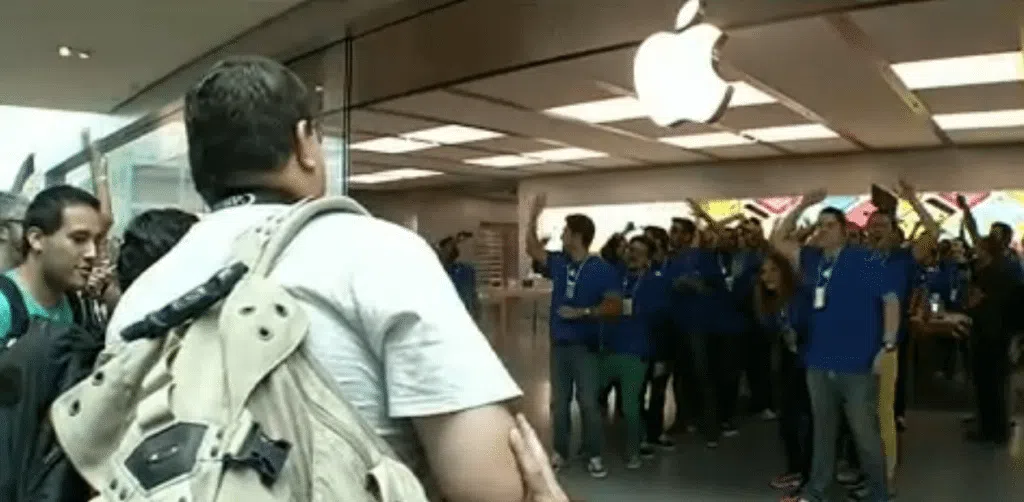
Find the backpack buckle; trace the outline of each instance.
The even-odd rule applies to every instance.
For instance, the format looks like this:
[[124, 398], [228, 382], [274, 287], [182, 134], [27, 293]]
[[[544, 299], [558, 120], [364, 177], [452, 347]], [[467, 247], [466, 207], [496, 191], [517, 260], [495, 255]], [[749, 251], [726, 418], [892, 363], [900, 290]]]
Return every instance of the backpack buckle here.
[[261, 482], [268, 487], [273, 485], [280, 475], [289, 454], [292, 445], [286, 440], [273, 440], [263, 433], [259, 424], [254, 423], [237, 451], [233, 454], [226, 454], [223, 458], [223, 462], [228, 468], [243, 467], [253, 469], [259, 474]]

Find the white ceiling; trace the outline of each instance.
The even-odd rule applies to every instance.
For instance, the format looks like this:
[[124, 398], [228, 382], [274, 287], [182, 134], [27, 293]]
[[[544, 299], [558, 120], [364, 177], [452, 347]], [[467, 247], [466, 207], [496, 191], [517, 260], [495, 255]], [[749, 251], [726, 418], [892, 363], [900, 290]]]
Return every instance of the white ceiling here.
[[[1016, 0], [933, 0], [726, 29], [729, 37], [721, 52], [721, 72], [728, 80], [743, 81], [772, 97], [772, 103], [731, 108], [716, 125], [689, 125], [663, 130], [645, 118], [591, 124], [541, 113], [548, 108], [630, 95], [634, 44], [520, 69], [385, 99], [366, 98], [367, 105], [352, 113], [353, 142], [400, 135], [453, 123], [501, 133], [501, 137], [398, 154], [352, 151], [355, 175], [401, 168], [427, 169], [444, 174], [414, 180], [371, 184], [363, 188], [395, 189], [609, 169], [626, 169], [640, 166], [718, 162], [741, 159], [913, 148], [935, 148], [1024, 141], [1024, 126], [959, 131], [943, 130], [942, 114], [1024, 108], [1024, 88], [1020, 81], [911, 91], [892, 73], [891, 64], [938, 58], [1016, 51], [1019, 69], [1021, 44]], [[706, 133], [732, 133], [768, 127], [812, 124], [832, 128], [837, 137], [802, 141], [763, 141], [717, 148], [683, 148], [658, 140], [665, 137]], [[565, 147], [583, 148], [605, 154], [593, 159], [544, 163], [501, 169], [470, 164], [466, 160], [505, 154], [524, 154]], [[476, 61], [490, 54], [512, 61], [521, 56], [521, 38], [510, 48], [504, 39], [487, 37], [486, 30], [469, 29], [460, 42]], [[381, 72], [397, 72], [402, 60], [395, 60]], [[328, 117], [328, 127], [340, 128], [338, 117]], [[405, 75], [424, 74], [424, 70], [404, 68]], [[662, 24], [669, 25], [673, 18], [666, 15]], [[457, 67], [460, 55], [451, 57]], [[716, 2], [708, 4], [709, 15]]]
[[[302, 0], [93, 0], [83, 1], [61, 0], [5, 0], [0, 3], [0, 76], [0, 104], [101, 112], [107, 112], [127, 98], [206, 52], [226, 43], [237, 35], [298, 4]], [[92, 52], [89, 60], [59, 57], [57, 49], [61, 44]]]

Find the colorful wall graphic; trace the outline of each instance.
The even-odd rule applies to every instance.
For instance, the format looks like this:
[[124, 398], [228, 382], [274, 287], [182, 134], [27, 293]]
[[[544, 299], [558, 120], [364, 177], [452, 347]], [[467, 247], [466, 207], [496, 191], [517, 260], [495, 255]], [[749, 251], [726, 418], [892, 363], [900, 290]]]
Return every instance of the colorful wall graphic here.
[[[691, 217], [691, 212], [686, 202], [659, 202], [655, 203], [603, 205], [549, 208], [540, 216], [539, 229], [543, 237], [550, 237], [548, 249], [560, 248], [560, 236], [565, 216], [572, 213], [583, 213], [592, 217], [596, 222], [595, 251], [612, 233], [620, 231], [631, 221], [637, 226], [656, 225], [667, 227], [672, 217]], [[1015, 230], [1015, 246], [1019, 247], [1020, 239], [1024, 232], [1024, 190], [964, 193], [982, 232], [986, 233], [992, 222], [1001, 221], [1010, 224]], [[739, 213], [763, 219], [765, 229], [769, 230], [799, 202], [799, 197], [774, 197], [709, 201], [704, 204], [705, 210], [717, 220]], [[944, 239], [959, 235], [963, 213], [956, 207], [956, 192], [926, 192], [921, 194], [922, 201], [942, 228]], [[822, 203], [812, 207], [804, 214], [801, 224], [810, 224], [822, 208], [832, 206], [843, 210], [850, 222], [863, 226], [874, 208], [868, 194], [852, 196], [830, 196]], [[911, 233], [919, 219], [908, 203], [901, 202], [897, 211], [904, 232]]]

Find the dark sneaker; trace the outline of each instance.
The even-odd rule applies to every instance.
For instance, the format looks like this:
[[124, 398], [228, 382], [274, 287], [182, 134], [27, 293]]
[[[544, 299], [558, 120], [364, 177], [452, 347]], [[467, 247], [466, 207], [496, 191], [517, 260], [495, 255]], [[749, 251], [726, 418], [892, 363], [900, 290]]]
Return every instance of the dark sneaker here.
[[639, 452], [639, 456], [644, 459], [651, 459], [655, 457], [655, 451], [653, 446], [644, 442], [640, 447]]
[[729, 438], [737, 436], [739, 432], [735, 424], [730, 421], [726, 421], [721, 424], [722, 434], [724, 437]]
[[629, 458], [626, 465], [626, 469], [633, 470], [639, 469], [644, 465], [640, 457], [641, 456], [634, 456]]
[[674, 442], [668, 436], [664, 435], [659, 438], [651, 443], [650, 445], [656, 448], [666, 451], [674, 451], [676, 446]]
[[593, 457], [588, 461], [587, 468], [589, 474], [596, 479], [601, 479], [607, 477], [608, 472], [604, 465], [601, 457]]
[[864, 476], [859, 471], [847, 469], [839, 471], [836, 476], [836, 481], [845, 486], [851, 486], [859, 484], [864, 481]]
[[707, 440], [705, 444], [708, 449], [717, 449], [719, 446], [719, 442], [716, 440]]

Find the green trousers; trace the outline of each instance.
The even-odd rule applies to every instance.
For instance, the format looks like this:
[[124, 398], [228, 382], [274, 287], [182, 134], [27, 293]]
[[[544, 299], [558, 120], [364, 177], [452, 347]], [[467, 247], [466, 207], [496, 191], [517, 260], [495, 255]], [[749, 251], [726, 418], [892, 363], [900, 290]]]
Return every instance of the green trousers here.
[[622, 354], [605, 353], [602, 359], [602, 372], [603, 388], [617, 381], [621, 385], [623, 413], [626, 424], [626, 453], [628, 458], [639, 455], [641, 442], [643, 438], [643, 425], [641, 407], [641, 394], [648, 365], [647, 361], [637, 356]]

